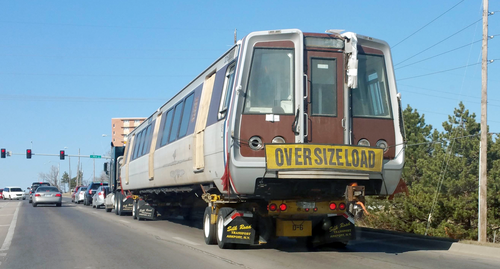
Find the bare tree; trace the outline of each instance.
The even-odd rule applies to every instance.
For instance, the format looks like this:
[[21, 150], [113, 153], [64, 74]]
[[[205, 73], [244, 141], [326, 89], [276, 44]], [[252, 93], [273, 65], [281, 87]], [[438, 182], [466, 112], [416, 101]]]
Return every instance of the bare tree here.
[[56, 166], [52, 165], [49, 172], [47, 173], [40, 172], [39, 175], [40, 178], [45, 181], [50, 183], [51, 185], [56, 187], [59, 189], [60, 185], [59, 187], [58, 172], [59, 174], [58, 167]]

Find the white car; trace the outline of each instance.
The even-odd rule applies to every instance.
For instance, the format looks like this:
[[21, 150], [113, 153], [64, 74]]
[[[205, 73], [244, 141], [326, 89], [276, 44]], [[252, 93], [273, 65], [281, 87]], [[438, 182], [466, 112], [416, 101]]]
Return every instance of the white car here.
[[13, 200], [11, 199], [16, 199], [21, 200], [19, 199], [26, 200], [25, 193], [20, 187], [5, 187], [3, 191], [3, 198], [4, 200], [8, 199]]
[[83, 187], [79, 188], [77, 195], [76, 193], [75, 195], [75, 202], [79, 204], [84, 201], [84, 196], [85, 192], [87, 189], [87, 187]]

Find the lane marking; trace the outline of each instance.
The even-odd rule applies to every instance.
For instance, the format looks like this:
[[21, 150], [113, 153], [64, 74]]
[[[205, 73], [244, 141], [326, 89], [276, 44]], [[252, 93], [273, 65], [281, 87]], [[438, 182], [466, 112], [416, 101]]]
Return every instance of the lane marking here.
[[4, 251], [9, 250], [13, 237], [15, 229], [17, 222], [18, 214], [21, 203], [22, 202], [18, 202], [14, 215], [9, 228], [8, 231], [7, 235], [0, 250], [0, 251]]
[[183, 242], [188, 243], [192, 245], [201, 245], [199, 244], [194, 242], [178, 237], [172, 237], [175, 239]]
[[129, 224], [128, 223], [130, 222], [123, 220], [119, 220], [121, 222]]

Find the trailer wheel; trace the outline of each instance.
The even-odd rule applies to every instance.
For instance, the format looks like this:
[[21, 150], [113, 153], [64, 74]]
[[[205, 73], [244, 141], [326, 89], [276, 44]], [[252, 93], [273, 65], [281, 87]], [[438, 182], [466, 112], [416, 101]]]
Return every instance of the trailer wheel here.
[[118, 193], [116, 196], [115, 194], [114, 201], [113, 205], [115, 214], [118, 215], [118, 208], [117, 210], [118, 206], [117, 207], [118, 201], [117, 203], [118, 199]]
[[225, 207], [220, 209], [217, 218], [216, 226], [217, 230], [217, 234], [216, 239], [217, 237], [217, 243], [219, 247], [219, 248], [224, 249], [231, 248], [231, 244], [226, 242], [226, 240], [223, 236], [224, 230], [224, 220], [233, 210], [234, 209]]
[[134, 200], [133, 203], [132, 213], [133, 219], [137, 219], [137, 208], [138, 202], [137, 204], [136, 200]]
[[205, 210], [203, 220], [203, 228], [205, 243], [208, 245], [212, 245], [216, 243], [217, 243], [216, 234], [216, 224], [211, 224], [211, 217], [212, 209], [209, 205]]
[[107, 208], [106, 206], [105, 210], [106, 208], [106, 212], [111, 212], [112, 210], [112, 208]]
[[122, 200], [120, 200], [122, 199], [118, 200], [117, 206], [117, 210], [115, 211], [117, 211], [117, 215], [122, 216], [123, 216], [122, 207]]

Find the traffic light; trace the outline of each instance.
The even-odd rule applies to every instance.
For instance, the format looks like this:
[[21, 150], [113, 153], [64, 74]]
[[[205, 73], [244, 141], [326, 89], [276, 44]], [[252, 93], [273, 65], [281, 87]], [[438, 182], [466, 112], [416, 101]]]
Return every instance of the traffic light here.
[[26, 157], [27, 159], [31, 159], [32, 153], [31, 149], [27, 149], [26, 152]]
[[6, 158], [6, 149], [2, 148], [1, 151], [1, 158]]
[[64, 160], [65, 158], [65, 151], [64, 150], [60, 150], [60, 160]]

